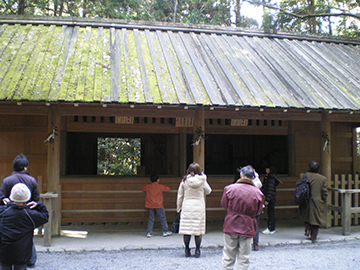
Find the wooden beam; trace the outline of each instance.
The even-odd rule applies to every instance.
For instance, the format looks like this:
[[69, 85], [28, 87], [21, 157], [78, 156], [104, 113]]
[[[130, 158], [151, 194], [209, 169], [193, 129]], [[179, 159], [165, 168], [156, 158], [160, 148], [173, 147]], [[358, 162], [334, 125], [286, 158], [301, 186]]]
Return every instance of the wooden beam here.
[[[199, 164], [201, 168], [201, 169], [205, 171], [205, 140], [203, 137], [199, 138], [194, 138], [194, 140], [200, 139], [199, 140], [198, 144], [194, 144], [193, 147], [193, 162], [195, 162]], [[196, 134], [196, 133], [199, 129], [203, 131], [205, 136], [205, 129], [204, 112], [204, 108], [199, 108], [196, 110], [193, 129], [193, 133]]]
[[356, 122], [360, 124], [360, 114], [358, 113], [352, 113], [354, 114], [347, 113], [343, 112], [345, 113], [335, 113], [329, 114], [329, 121], [332, 122]]
[[[193, 132], [192, 128], [174, 127], [176, 126], [157, 124], [124, 124], [104, 123], [69, 122], [67, 125], [67, 132], [99, 132], [101, 129], [101, 132], [107, 132], [111, 133], [115, 132], [120, 133], [168, 133], [172, 134], [184, 132], [188, 134]], [[261, 126], [243, 126], [237, 127], [218, 125], [220, 126], [208, 126], [207, 124], [206, 129], [207, 129], [206, 134], [227, 134], [252, 135], [256, 134], [271, 135], [288, 135], [288, 127], [286, 126], [267, 127]]]
[[296, 140], [296, 135], [294, 129], [294, 122], [290, 121], [289, 120], [288, 133], [288, 137], [287, 141], [288, 145], [288, 157], [289, 175], [291, 176], [295, 176], [296, 172], [295, 163], [296, 165], [296, 152], [295, 148]]
[[47, 128], [43, 127], [29, 126], [9, 126], [5, 125], [7, 126], [0, 126], [1, 133], [2, 132], [9, 132], [9, 133], [13, 132], [26, 134], [45, 133], [47, 132]]
[[[55, 137], [47, 142], [48, 146], [48, 153], [47, 172], [48, 176], [47, 191], [54, 194], [60, 194], [60, 145], [60, 133], [57, 129]], [[54, 199], [52, 204], [53, 208], [53, 212], [51, 228], [51, 235], [60, 235], [61, 219], [61, 203], [60, 198]], [[61, 117], [59, 113], [59, 106], [52, 106], [49, 116], [48, 125], [49, 133], [53, 132], [54, 127], [58, 129], [61, 125]]]
[[50, 110], [49, 106], [46, 106], [45, 103], [40, 104], [32, 103], [21, 102], [17, 103], [0, 103], [0, 115], [48, 115]]
[[79, 107], [71, 106], [61, 106], [60, 110], [60, 114], [64, 116], [123, 116], [146, 117], [194, 117], [194, 110], [186, 110], [182, 108], [177, 108], [169, 107], [171, 108], [162, 107], [159, 109], [154, 106], [135, 106], [134, 108], [130, 108], [130, 105], [120, 107], [119, 105], [105, 105], [108, 106], [103, 108], [101, 104], [95, 105], [85, 105], [79, 104]]
[[[331, 144], [331, 128], [329, 116], [329, 113], [323, 110], [322, 115], [322, 120], [320, 124], [321, 131], [322, 135], [321, 137], [325, 136], [328, 140], [328, 144], [326, 146], [325, 143], [325, 138], [321, 138], [321, 159], [320, 164], [321, 172], [327, 179], [330, 184], [331, 180]], [[325, 212], [327, 216], [327, 222], [326, 226], [331, 228], [331, 216], [327, 209], [325, 211]], [[329, 203], [331, 200], [331, 194], [327, 199]], [[328, 203], [326, 203], [326, 208], [327, 208]]]
[[186, 138], [186, 133], [181, 131], [185, 130], [183, 129], [185, 128], [181, 129], [179, 136], [179, 175], [184, 175], [186, 172], [187, 166], [186, 162], [187, 163], [186, 159], [187, 155]]
[[152, 134], [157, 133], [168, 133], [173, 134], [181, 132], [179, 131], [187, 130], [187, 134], [192, 132], [191, 128], [180, 128], [173, 126], [157, 124], [128, 124], [100, 123], [80, 123], [72, 122], [67, 124], [67, 132], [102, 132], [115, 133], [113, 132], [120, 133], [143, 133], [141, 134], [150, 133]]
[[205, 119], [213, 118], [226, 119], [270, 119], [274, 120], [309, 121], [321, 121], [321, 112], [313, 112], [307, 113], [304, 111], [283, 112], [283, 110], [262, 111], [251, 109], [241, 109], [238, 111], [229, 108], [219, 109], [215, 108], [214, 110], [210, 110], [206, 109], [204, 115]]
[[228, 126], [206, 126], [206, 134], [232, 134], [237, 135], [235, 134], [242, 135], [256, 135], [260, 134], [265, 135], [288, 135], [288, 127], [286, 126], [268, 127], [270, 126], [240, 126], [236, 127]]

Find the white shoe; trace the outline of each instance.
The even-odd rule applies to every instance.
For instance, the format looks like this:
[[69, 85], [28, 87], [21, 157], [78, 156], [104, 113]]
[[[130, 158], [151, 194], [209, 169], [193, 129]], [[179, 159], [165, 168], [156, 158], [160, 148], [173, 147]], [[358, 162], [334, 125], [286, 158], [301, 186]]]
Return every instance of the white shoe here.
[[147, 236], [145, 237], [150, 238], [152, 237], [152, 234], [151, 233], [147, 233]]
[[163, 232], [163, 237], [166, 237], [172, 235], [172, 232], [170, 231], [165, 231], [167, 232]]
[[261, 232], [264, 234], [274, 234], [275, 232], [275, 230], [271, 231], [267, 228], [268, 229], [266, 229], [263, 231]]

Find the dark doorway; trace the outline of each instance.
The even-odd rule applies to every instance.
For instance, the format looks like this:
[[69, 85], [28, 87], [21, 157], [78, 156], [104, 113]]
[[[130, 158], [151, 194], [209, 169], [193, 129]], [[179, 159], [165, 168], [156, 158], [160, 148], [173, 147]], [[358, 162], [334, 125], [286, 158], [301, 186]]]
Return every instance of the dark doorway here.
[[205, 170], [207, 174], [233, 174], [239, 166], [252, 165], [259, 174], [263, 174], [266, 166], [271, 165], [275, 167], [278, 174], [288, 174], [288, 151], [287, 136], [261, 135], [207, 135], [207, 138], [205, 142]]

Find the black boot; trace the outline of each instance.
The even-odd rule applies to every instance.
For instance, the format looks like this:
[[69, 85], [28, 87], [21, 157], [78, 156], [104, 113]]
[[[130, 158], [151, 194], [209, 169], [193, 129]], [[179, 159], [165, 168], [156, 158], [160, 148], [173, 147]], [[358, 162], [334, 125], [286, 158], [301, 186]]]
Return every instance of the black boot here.
[[195, 257], [198, 258], [200, 257], [200, 249], [198, 248], [196, 248], [195, 253]]
[[190, 252], [190, 248], [185, 247], [185, 257], [190, 257], [191, 253]]

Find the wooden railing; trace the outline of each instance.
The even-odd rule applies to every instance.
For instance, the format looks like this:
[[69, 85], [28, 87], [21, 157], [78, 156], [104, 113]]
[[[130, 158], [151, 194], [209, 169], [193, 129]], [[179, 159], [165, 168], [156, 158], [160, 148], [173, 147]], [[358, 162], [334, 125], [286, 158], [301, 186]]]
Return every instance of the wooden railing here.
[[328, 200], [327, 227], [342, 225], [342, 233], [346, 235], [350, 234], [351, 225], [358, 225], [359, 223], [360, 212], [359, 201], [360, 196], [359, 181], [359, 175], [341, 175], [334, 175], [334, 181], [329, 182], [328, 189], [329, 193]]

